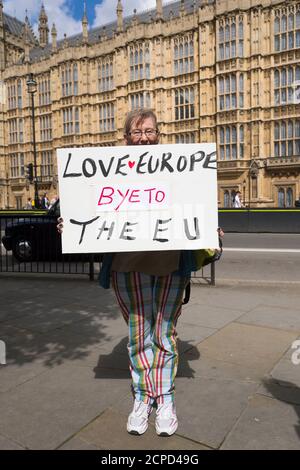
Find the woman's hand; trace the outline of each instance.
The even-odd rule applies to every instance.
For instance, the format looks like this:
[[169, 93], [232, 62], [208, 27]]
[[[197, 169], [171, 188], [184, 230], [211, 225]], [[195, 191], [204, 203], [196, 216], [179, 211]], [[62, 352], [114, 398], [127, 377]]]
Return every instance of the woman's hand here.
[[60, 232], [60, 235], [63, 231], [63, 218], [61, 217], [60, 216], [57, 220], [58, 224], [57, 225], [57, 230], [59, 234]]

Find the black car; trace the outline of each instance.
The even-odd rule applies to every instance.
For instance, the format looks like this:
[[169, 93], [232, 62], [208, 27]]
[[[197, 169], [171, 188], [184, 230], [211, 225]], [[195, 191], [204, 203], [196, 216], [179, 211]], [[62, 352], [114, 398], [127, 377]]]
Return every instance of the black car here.
[[13, 254], [18, 261], [25, 262], [36, 260], [51, 259], [62, 259], [61, 237], [56, 228], [58, 218], [60, 214], [59, 201], [57, 201], [44, 215], [33, 215], [29, 212], [24, 215], [6, 220], [5, 234], [2, 238], [2, 243], [7, 251], [12, 250]]
[[30, 210], [23, 216], [6, 219], [5, 234], [2, 238], [2, 243], [7, 251], [11, 251], [16, 259], [20, 262], [40, 261], [44, 260], [67, 261], [83, 261], [81, 262], [93, 261], [97, 262], [102, 260], [102, 254], [84, 254], [80, 253], [76, 254], [62, 254], [61, 236], [57, 230], [57, 219], [60, 215], [59, 199], [45, 214], [39, 215], [31, 215]]

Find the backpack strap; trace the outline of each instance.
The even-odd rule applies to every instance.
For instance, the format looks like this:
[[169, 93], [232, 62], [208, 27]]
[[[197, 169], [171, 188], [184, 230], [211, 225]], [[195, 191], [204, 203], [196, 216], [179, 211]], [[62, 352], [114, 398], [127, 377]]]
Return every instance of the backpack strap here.
[[190, 299], [191, 287], [191, 283], [190, 280], [185, 289], [185, 293], [184, 298], [182, 302], [182, 305], [184, 305], [188, 303]]

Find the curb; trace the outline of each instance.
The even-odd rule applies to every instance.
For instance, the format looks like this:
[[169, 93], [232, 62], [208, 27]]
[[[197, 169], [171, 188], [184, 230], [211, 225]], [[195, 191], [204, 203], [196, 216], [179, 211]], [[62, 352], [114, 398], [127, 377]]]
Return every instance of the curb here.
[[230, 279], [224, 278], [220, 279], [216, 278], [216, 286], [237, 285], [245, 286], [249, 286], [250, 285], [259, 287], [262, 286], [300, 286], [300, 280], [298, 281], [292, 281], [274, 280], [256, 279], [258, 280], [248, 279]]

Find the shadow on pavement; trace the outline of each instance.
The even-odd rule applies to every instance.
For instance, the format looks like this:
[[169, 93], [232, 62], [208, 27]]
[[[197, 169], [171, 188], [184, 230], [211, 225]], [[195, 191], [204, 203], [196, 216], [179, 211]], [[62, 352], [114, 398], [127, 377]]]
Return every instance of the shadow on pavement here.
[[285, 381], [281, 380], [269, 379], [263, 381], [264, 387], [272, 394], [273, 398], [288, 404], [294, 407], [298, 417], [298, 423], [295, 427], [295, 430], [300, 440], [300, 388], [296, 385], [290, 382]]
[[59, 365], [68, 360], [84, 359], [90, 355], [91, 350], [112, 340], [114, 321], [120, 319], [120, 314], [113, 293], [109, 291], [104, 291], [95, 283], [83, 282], [49, 281], [49, 285], [45, 286], [45, 280], [26, 281], [26, 290], [24, 286], [24, 281], [20, 284], [16, 278], [7, 291], [1, 289], [0, 338], [6, 344], [6, 366], [15, 365], [21, 366], [31, 363], [40, 363], [48, 367]]
[[[40, 364], [47, 367], [53, 367], [62, 364], [67, 361], [88, 359], [93, 368], [93, 358], [97, 356], [96, 346], [110, 353], [100, 355], [95, 371], [95, 378], [128, 376], [127, 337], [123, 337], [127, 329], [112, 291], [103, 289], [95, 282], [84, 281], [70, 278], [66, 279], [40, 277], [30, 278], [21, 277], [1, 277], [0, 340], [4, 341], [6, 346], [6, 366], [14, 365], [21, 366], [28, 364]], [[178, 339], [179, 359], [178, 377], [194, 377], [194, 370], [189, 366], [189, 362], [199, 358], [199, 353], [189, 342]]]
[[[130, 377], [129, 370], [129, 366], [127, 350], [128, 337], [125, 337], [119, 342], [109, 354], [104, 354], [99, 356], [98, 365], [94, 368], [95, 378], [99, 379], [106, 378], [113, 378], [117, 379]], [[179, 363], [177, 377], [181, 377], [194, 378], [194, 370], [190, 367], [189, 362], [191, 360], [195, 360], [199, 359], [199, 353], [197, 349], [192, 347], [194, 346], [186, 341], [182, 341], [178, 338], [179, 359]], [[193, 354], [189, 352], [193, 350]]]

